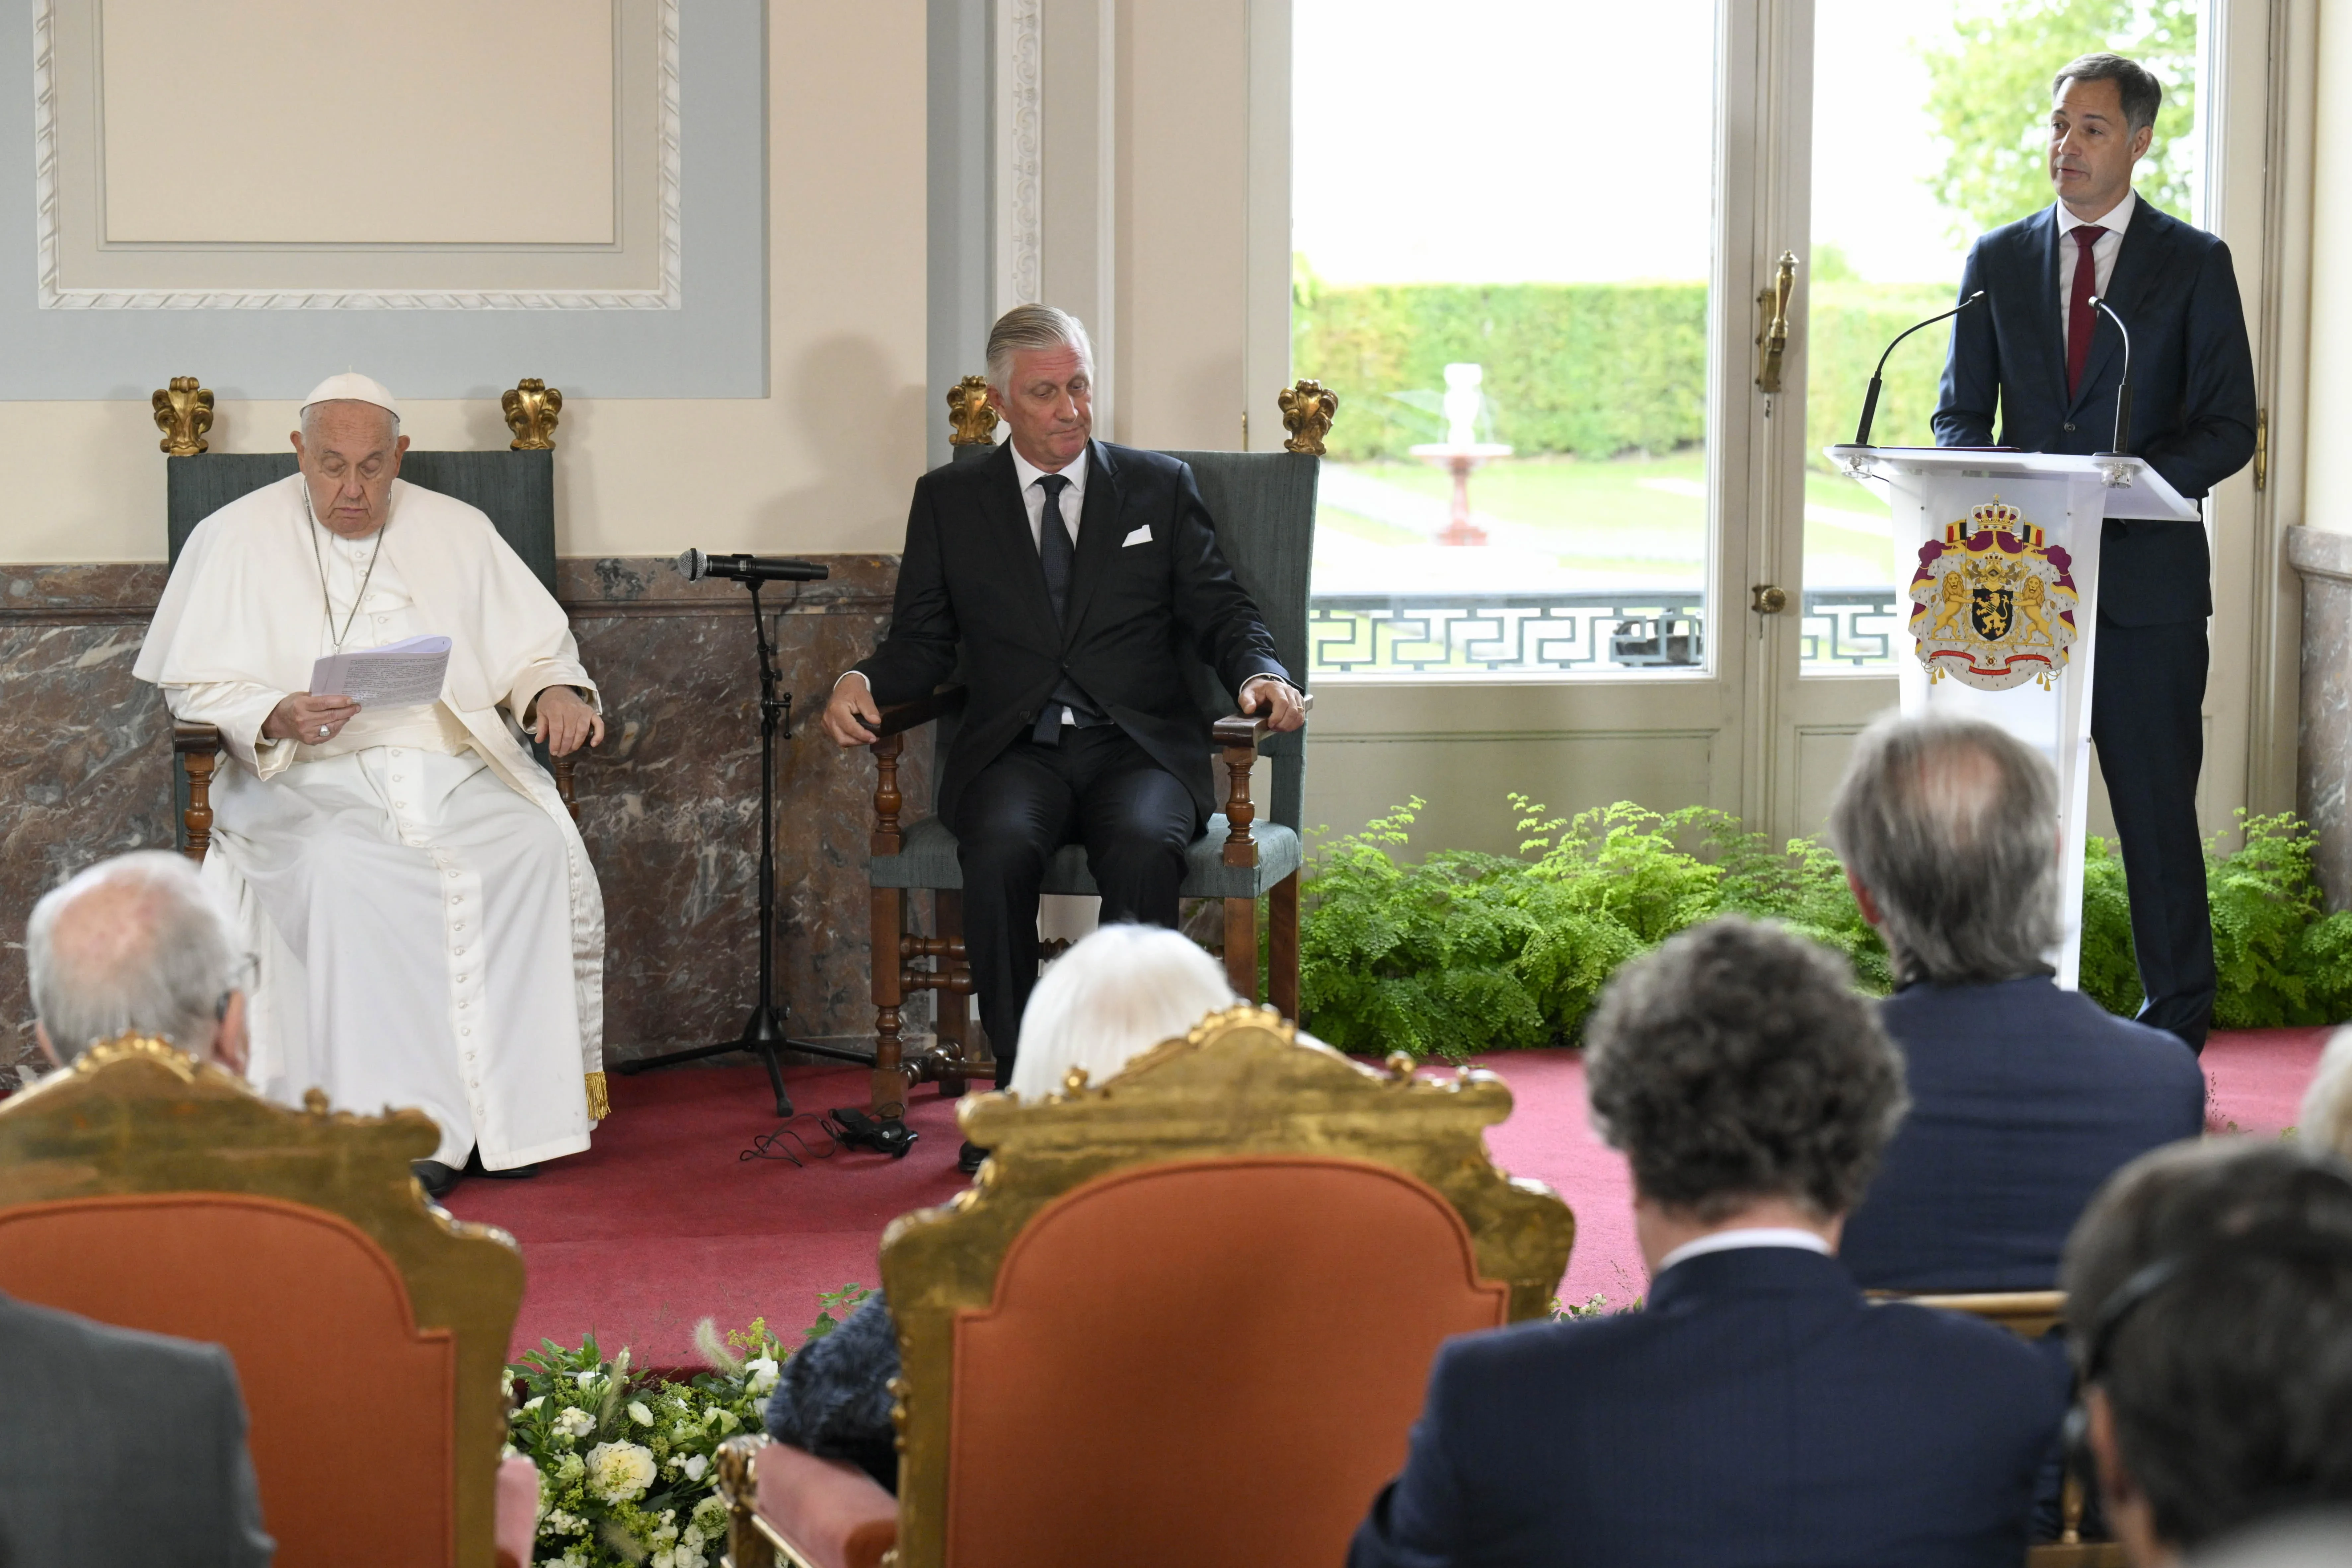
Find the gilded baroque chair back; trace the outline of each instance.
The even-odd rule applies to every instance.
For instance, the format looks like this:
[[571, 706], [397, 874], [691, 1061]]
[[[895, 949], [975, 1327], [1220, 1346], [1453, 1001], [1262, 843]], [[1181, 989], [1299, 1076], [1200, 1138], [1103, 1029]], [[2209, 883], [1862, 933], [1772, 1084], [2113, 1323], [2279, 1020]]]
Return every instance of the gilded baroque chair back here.
[[373, 1119], [328, 1111], [320, 1096], [301, 1112], [263, 1101], [236, 1079], [152, 1039], [129, 1037], [89, 1050], [73, 1066], [0, 1105], [0, 1291], [121, 1326], [223, 1344], [236, 1363], [267, 1527], [277, 1540], [281, 1568], [368, 1560], [488, 1568], [492, 1560], [496, 1470], [505, 1434], [502, 1365], [522, 1289], [521, 1260], [510, 1238], [488, 1227], [460, 1225], [424, 1204], [407, 1163], [432, 1152], [439, 1133], [415, 1110]]
[[1509, 1092], [1494, 1075], [1472, 1068], [1446, 1083], [1415, 1079], [1406, 1063], [1381, 1074], [1307, 1042], [1269, 1012], [1245, 1007], [1213, 1016], [1186, 1038], [1163, 1043], [1098, 1089], [1077, 1084], [1041, 1106], [992, 1094], [960, 1112], [966, 1135], [994, 1151], [971, 1193], [893, 1223], [881, 1258], [904, 1356], [898, 1566], [1335, 1561], [1381, 1483], [1401, 1466], [1433, 1352], [1445, 1336], [1542, 1315], [1567, 1264], [1574, 1221], [1559, 1199], [1536, 1184], [1507, 1180], [1486, 1157], [1482, 1131], [1509, 1114]]

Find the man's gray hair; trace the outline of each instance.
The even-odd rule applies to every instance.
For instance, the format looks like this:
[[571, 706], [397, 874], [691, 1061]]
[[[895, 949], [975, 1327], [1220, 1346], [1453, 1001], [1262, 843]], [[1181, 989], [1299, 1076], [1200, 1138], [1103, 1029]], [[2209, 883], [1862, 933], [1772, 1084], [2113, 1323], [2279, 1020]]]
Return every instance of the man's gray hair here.
[[1090, 370], [1092, 365], [1091, 345], [1085, 329], [1076, 317], [1055, 307], [1033, 303], [1015, 306], [998, 319], [989, 333], [986, 349], [987, 377], [1000, 393], [1011, 393], [1005, 383], [1011, 373], [1012, 357], [1016, 351], [1074, 347]]
[[1079, 941], [1045, 970], [1025, 1008], [1010, 1089], [1030, 1101], [1061, 1090], [1070, 1068], [1085, 1068], [1090, 1083], [1098, 1084], [1118, 1073], [1132, 1058], [1169, 1038], [1186, 1035], [1210, 1013], [1238, 1003], [1220, 964], [1181, 934], [1156, 926], [1117, 924], [1101, 928]]
[[236, 984], [239, 963], [225, 921], [192, 865], [181, 855], [154, 849], [129, 854], [90, 867], [44, 896], [34, 907], [26, 931], [26, 949], [32, 1004], [60, 1060], [69, 1062], [90, 1046], [132, 1032], [160, 1037], [194, 1056], [205, 1055], [228, 994]]
[[349, 404], [372, 408], [387, 422], [387, 441], [396, 442], [400, 437], [401, 424], [399, 416], [394, 411], [364, 399], [325, 399], [304, 405], [299, 412], [299, 427], [306, 448], [316, 445], [315, 421], [318, 410], [342, 404]]
[[1873, 897], [1898, 981], [1951, 985], [1992, 983], [2052, 972], [2044, 955], [2060, 940], [2057, 780], [2049, 762], [2003, 730], [1981, 720], [1938, 715], [1880, 720], [1861, 735], [1829, 814], [1828, 837], [1847, 869]]

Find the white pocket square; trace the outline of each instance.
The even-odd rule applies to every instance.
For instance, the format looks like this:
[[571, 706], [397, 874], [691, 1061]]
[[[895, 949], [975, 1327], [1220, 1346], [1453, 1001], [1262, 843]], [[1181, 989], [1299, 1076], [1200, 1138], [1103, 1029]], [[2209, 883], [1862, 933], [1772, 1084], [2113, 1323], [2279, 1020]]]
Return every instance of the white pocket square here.
[[1139, 527], [1125, 537], [1122, 542], [1122, 548], [1150, 542], [1153, 537], [1149, 524]]

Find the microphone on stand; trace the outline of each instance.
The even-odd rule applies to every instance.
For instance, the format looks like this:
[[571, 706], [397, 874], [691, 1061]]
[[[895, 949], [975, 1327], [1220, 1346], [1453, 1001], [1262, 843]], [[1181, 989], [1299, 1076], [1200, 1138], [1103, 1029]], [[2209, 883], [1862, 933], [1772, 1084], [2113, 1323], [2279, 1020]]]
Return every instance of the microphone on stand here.
[[709, 554], [698, 549], [688, 549], [676, 559], [676, 568], [689, 581], [699, 581], [707, 577], [725, 578], [754, 584], [772, 581], [803, 582], [829, 579], [829, 566], [796, 558], [765, 558], [741, 554]]
[[1979, 289], [1952, 309], [1921, 321], [1907, 329], [1888, 344], [1871, 377], [1853, 446], [1868, 447], [1875, 412], [1883, 384], [1882, 375], [1884, 366], [1895, 347], [1906, 338], [1925, 327], [1953, 317], [1987, 298], [1986, 290]]
[[2128, 455], [2132, 405], [2132, 394], [2130, 377], [2130, 342], [2127, 330], [2104, 298], [2093, 294], [2087, 302], [2114, 321], [2123, 338], [2124, 358], [2122, 376], [2118, 391], [2116, 421], [2112, 449], [2116, 454]]

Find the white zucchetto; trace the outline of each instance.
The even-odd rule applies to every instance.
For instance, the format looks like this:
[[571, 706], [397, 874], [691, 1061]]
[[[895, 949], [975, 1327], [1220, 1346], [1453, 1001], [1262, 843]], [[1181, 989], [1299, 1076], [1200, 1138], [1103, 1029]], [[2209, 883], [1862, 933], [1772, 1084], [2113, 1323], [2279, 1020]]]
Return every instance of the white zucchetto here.
[[312, 389], [301, 405], [305, 409], [318, 403], [346, 400], [368, 403], [383, 408], [398, 419], [401, 414], [393, 395], [379, 383], [365, 375], [348, 372], [329, 377]]

